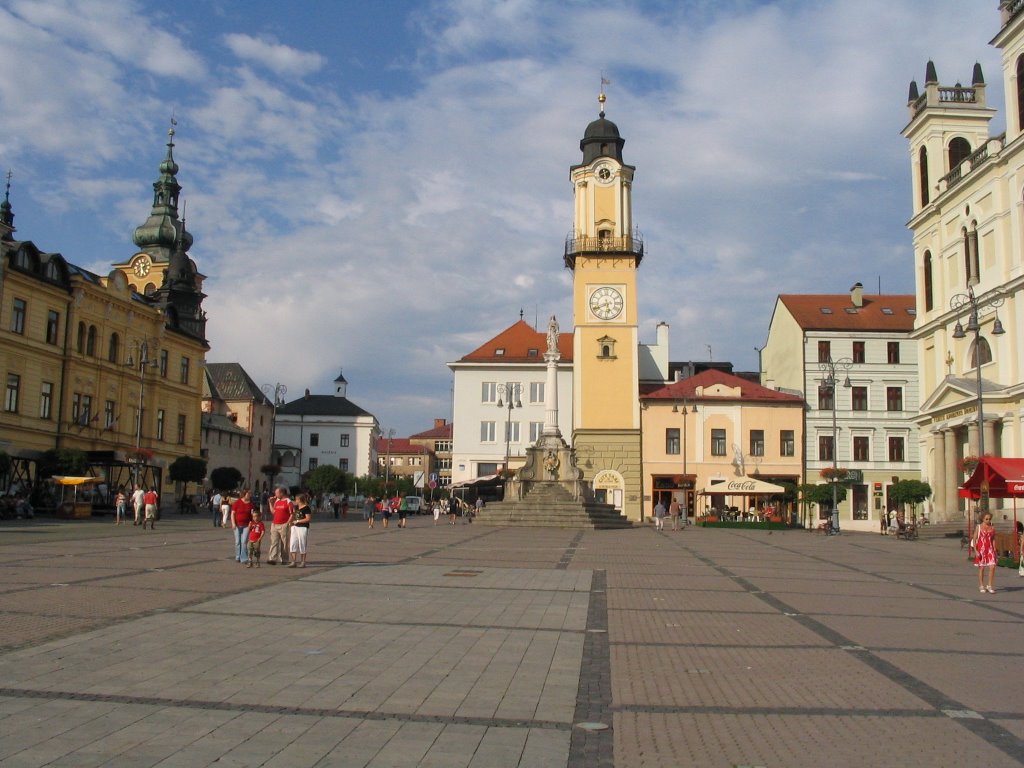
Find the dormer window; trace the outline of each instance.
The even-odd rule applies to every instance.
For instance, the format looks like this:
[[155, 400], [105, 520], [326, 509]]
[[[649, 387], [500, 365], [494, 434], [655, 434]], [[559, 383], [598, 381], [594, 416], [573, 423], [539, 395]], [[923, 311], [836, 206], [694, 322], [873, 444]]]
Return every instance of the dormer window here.
[[495, 356], [496, 356], [500, 357], [505, 355], [505, 348], [497, 348], [495, 351]]
[[537, 357], [539, 353], [537, 348], [529, 348], [528, 351], [527, 356], [530, 357]]

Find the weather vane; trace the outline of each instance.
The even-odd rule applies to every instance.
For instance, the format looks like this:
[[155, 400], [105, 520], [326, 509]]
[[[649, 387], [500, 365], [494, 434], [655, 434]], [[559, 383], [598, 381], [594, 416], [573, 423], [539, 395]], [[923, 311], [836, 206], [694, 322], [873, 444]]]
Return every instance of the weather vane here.
[[603, 117], [605, 113], [605, 108], [606, 96], [604, 90], [604, 86], [611, 84], [611, 80], [606, 78], [605, 77], [602, 70], [600, 80], [601, 86], [598, 98], [600, 110], [600, 115]]

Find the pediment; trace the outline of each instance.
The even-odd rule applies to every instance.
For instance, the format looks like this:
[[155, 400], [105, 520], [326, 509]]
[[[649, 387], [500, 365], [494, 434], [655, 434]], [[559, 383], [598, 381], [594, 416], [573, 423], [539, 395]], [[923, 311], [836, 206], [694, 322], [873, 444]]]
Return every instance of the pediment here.
[[964, 379], [947, 376], [940, 384], [928, 399], [922, 404], [920, 411], [924, 414], [928, 413], [939, 414], [954, 409], [958, 409], [975, 402], [977, 396], [976, 391], [976, 386]]

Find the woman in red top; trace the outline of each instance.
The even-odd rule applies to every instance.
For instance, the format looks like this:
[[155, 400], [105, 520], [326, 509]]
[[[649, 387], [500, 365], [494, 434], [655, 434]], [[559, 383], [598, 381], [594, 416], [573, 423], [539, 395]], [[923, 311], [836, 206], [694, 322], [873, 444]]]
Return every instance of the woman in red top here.
[[[993, 583], [997, 560], [994, 541], [995, 529], [992, 523], [992, 516], [991, 512], [985, 512], [975, 532], [972, 546], [977, 554], [974, 564], [978, 569], [979, 592], [995, 593]], [[988, 570], [987, 587], [984, 583], [984, 571]]]
[[253, 506], [250, 491], [245, 490], [232, 506], [231, 519], [233, 532], [235, 540], [235, 558], [237, 562], [248, 563], [248, 555], [247, 548], [249, 527], [252, 517]]

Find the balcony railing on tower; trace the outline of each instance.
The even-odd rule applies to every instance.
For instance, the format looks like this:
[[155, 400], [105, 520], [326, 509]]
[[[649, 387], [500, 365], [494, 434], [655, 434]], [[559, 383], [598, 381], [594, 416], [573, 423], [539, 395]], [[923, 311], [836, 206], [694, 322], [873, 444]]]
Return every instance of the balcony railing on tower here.
[[642, 237], [637, 230], [631, 235], [620, 237], [582, 237], [572, 233], [566, 237], [564, 259], [566, 267], [574, 268], [577, 256], [598, 255], [610, 255], [620, 254], [635, 258], [637, 266], [644, 256], [644, 245]]

